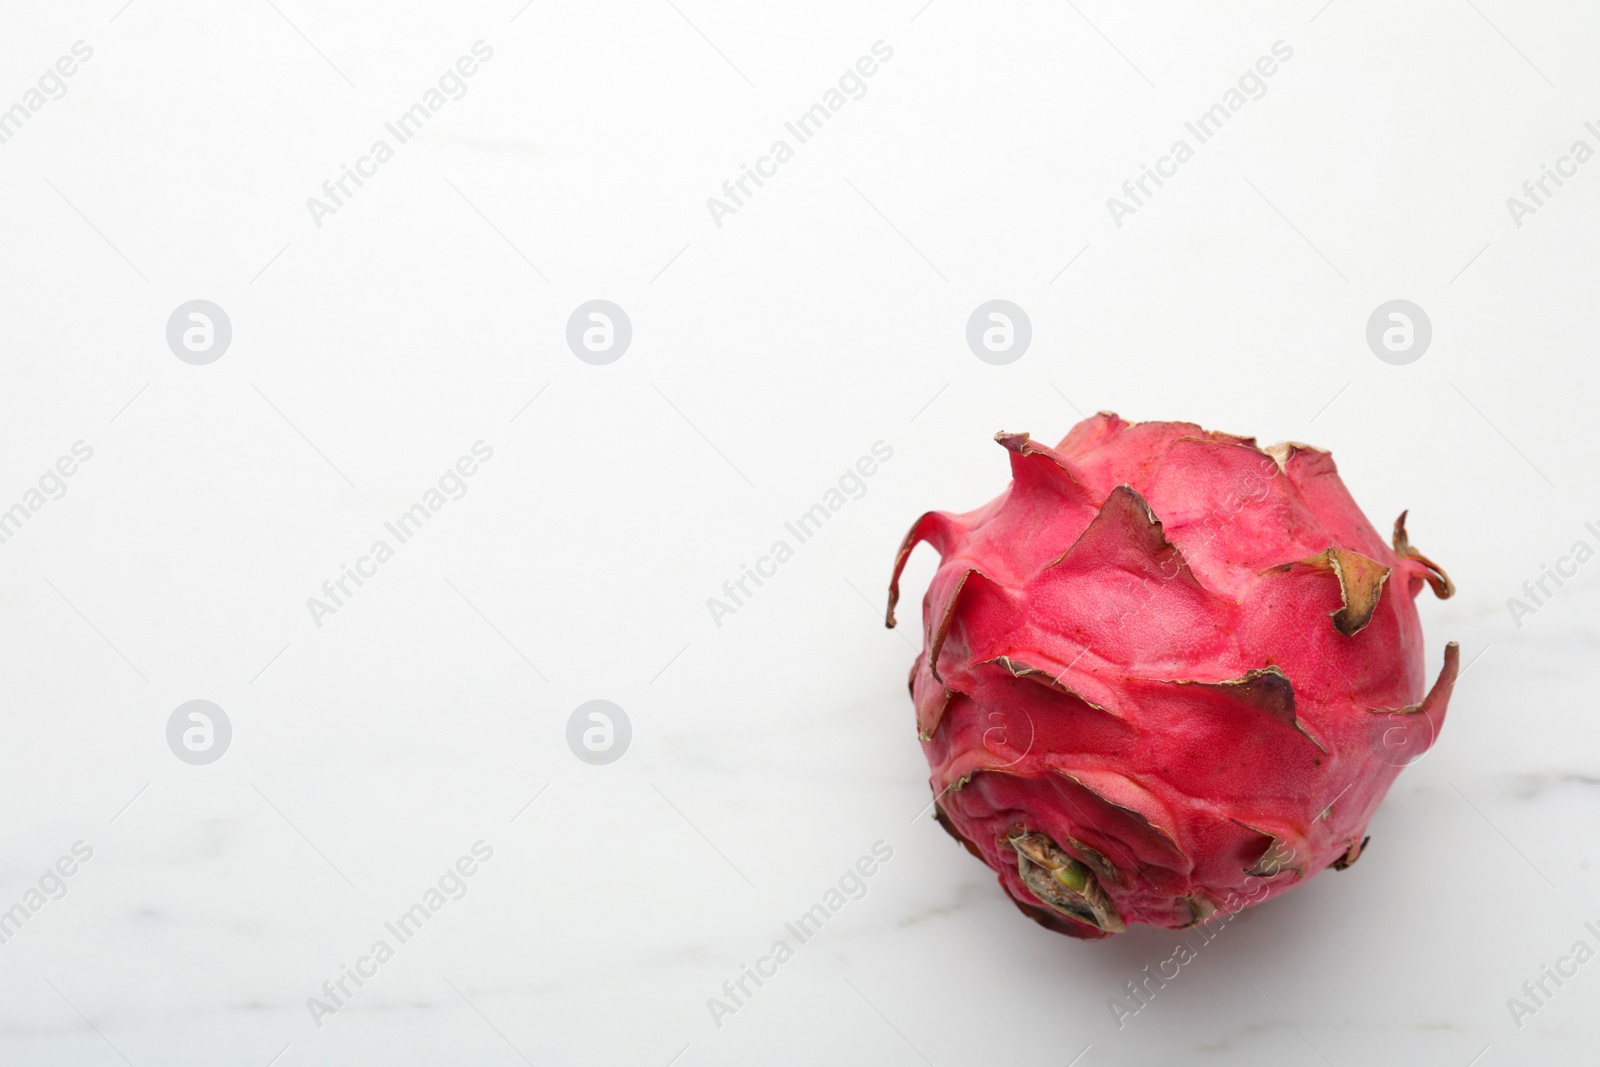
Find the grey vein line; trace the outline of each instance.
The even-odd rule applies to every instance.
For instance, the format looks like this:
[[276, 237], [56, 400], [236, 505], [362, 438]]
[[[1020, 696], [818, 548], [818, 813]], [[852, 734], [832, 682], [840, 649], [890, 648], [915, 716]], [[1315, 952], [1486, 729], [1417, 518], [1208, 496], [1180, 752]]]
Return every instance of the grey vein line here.
[[88, 1017], [77, 1008], [48, 978], [44, 977], [45, 981], [92, 1030], [126, 1063], [133, 1067], [131, 1062]]
[[1332, 1063], [1287, 1016], [1270, 1001], [1253, 982], [1245, 977], [1246, 981], [1258, 994], [1283, 1020], [1286, 1024], [1290, 1026], [1323, 1061], [1333, 1067]]

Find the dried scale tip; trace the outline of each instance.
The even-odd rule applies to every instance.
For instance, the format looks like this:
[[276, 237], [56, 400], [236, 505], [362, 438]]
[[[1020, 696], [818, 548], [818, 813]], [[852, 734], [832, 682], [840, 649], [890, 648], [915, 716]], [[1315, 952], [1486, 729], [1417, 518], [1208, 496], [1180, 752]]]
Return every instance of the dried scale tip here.
[[1403, 511], [1395, 521], [1392, 538], [1395, 553], [1402, 558], [1415, 562], [1425, 569], [1425, 577], [1435, 594], [1441, 599], [1448, 599], [1455, 594], [1454, 584], [1444, 570], [1430, 559], [1410, 546], [1405, 526], [1408, 511]]
[[1340, 871], [1347, 869], [1358, 860], [1369, 841], [1371, 837], [1363, 837], [1360, 841], [1351, 845], [1349, 849], [1330, 864], [1332, 869]]
[[1334, 627], [1344, 636], [1354, 636], [1369, 624], [1391, 572], [1390, 568], [1358, 552], [1330, 547], [1319, 555], [1289, 566], [1303, 566], [1331, 573], [1339, 583], [1341, 605], [1329, 612]]
[[1262, 449], [1250, 438], [1207, 431], [1192, 423], [1130, 422], [1103, 412], [1077, 425], [1052, 449], [1019, 432], [995, 435], [1010, 457], [1011, 487], [993, 502], [965, 514], [929, 511], [912, 526], [895, 559], [885, 623], [894, 625], [900, 575], [912, 550], [926, 540], [942, 558], [923, 600], [923, 649], [912, 668], [910, 688], [940, 825], [991, 868], [1019, 909], [1045, 927], [1083, 939], [1107, 938], [1136, 922], [1181, 929], [1262, 901], [1328, 868], [1345, 870], [1362, 854], [1367, 823], [1399, 770], [1426, 752], [1440, 731], [1458, 670], [1459, 650], [1451, 643], [1437, 682], [1428, 690], [1415, 598], [1425, 582], [1444, 598], [1454, 590], [1443, 569], [1409, 545], [1403, 513], [1387, 544], [1350, 499], [1327, 452], [1294, 442]]
[[1086, 923], [1108, 933], [1122, 932], [1126, 927], [1105, 896], [1089, 867], [1060, 850], [1048, 836], [1041, 833], [1024, 831], [1013, 834], [1007, 841], [1016, 852], [1019, 876], [1037, 899], [1076, 921]]

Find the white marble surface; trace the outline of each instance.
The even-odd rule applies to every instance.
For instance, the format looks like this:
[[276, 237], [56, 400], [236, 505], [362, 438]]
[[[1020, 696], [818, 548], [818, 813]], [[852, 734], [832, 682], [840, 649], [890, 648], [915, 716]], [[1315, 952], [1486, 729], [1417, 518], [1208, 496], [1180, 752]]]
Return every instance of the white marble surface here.
[[[80, 39], [94, 56], [0, 148], [0, 509], [18, 501], [80, 439], [94, 456], [0, 548], [5, 734], [0, 790], [0, 910], [81, 841], [94, 855], [0, 949], [0, 1061], [21, 1064], [968, 1064], [1538, 1064], [1595, 1062], [1600, 962], [1589, 962], [1518, 1028], [1506, 1003], [1596, 926], [1598, 560], [1518, 628], [1505, 603], [1600, 521], [1593, 426], [1600, 163], [1587, 164], [1516, 227], [1505, 200], [1591, 133], [1600, 14], [1579, 4], [1110, 5], [816, 4], [759, 10], [728, 3], [227, 4], [109, 0], [18, 7], [0, 15], [0, 106], [10, 106]], [[1409, 506], [1414, 540], [1451, 569], [1461, 596], [1423, 605], [1431, 670], [1451, 637], [1470, 662], [1438, 748], [1398, 780], [1361, 862], [1243, 916], [1120, 1031], [1106, 1002], [1171, 952], [1178, 935], [1144, 928], [1096, 945], [1056, 937], [1021, 919], [983, 868], [934, 825], [904, 682], [912, 648], [876, 618], [895, 545], [920, 510], [981, 503], [1005, 482], [998, 428], [1054, 438], [1097, 407], [1324, 445], [1379, 526]], [[1281, 39], [1294, 57], [1120, 229], [1105, 203]], [[320, 628], [305, 604], [481, 439], [493, 459]], [[894, 56], [720, 228], [704, 204], [881, 39]], [[305, 205], [479, 39], [494, 57], [319, 228]], [[737, 613], [714, 625], [705, 603], [881, 440], [894, 455]], [[880, 840], [893, 856], [733, 1017], [714, 1022], [706, 1004]], [[962, 339], [968, 313], [997, 296], [1028, 310], [1034, 345], [1010, 367], [979, 363]], [[1363, 340], [1372, 308], [1401, 296], [1428, 310], [1434, 344], [1411, 366], [1381, 364]], [[580, 363], [562, 340], [568, 314], [596, 296], [626, 308], [635, 338], [611, 366]], [[209, 367], [180, 363], [162, 335], [173, 308], [200, 297], [227, 310], [232, 347]], [[619, 763], [580, 763], [564, 740], [572, 709], [599, 697], [626, 709], [634, 737]], [[190, 767], [166, 747], [167, 717], [187, 699], [216, 701], [235, 731], [219, 762]], [[494, 854], [404, 945], [384, 929], [479, 840]], [[386, 936], [396, 952], [319, 1028], [306, 1002]], [[914, 602], [933, 565], [919, 553], [906, 580]]]

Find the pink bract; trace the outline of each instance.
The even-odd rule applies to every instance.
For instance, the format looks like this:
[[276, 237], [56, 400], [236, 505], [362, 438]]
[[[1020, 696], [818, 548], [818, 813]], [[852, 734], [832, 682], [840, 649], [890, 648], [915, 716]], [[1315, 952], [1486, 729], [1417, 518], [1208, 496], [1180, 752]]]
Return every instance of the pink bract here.
[[1331, 866], [1343, 870], [1361, 854], [1368, 822], [1399, 771], [1433, 744], [1459, 668], [1457, 645], [1448, 644], [1438, 681], [1427, 687], [1422, 629], [1413, 601], [1426, 584], [1442, 599], [1454, 591], [1444, 571], [1409, 545], [1402, 513], [1387, 544], [1356, 507], [1327, 452], [1292, 442], [1260, 449], [1253, 440], [1177, 422], [1130, 423], [1103, 412], [1076, 425], [1054, 450], [1015, 433], [996, 436], [1010, 454], [1012, 484], [996, 500], [964, 515], [930, 511], [917, 521], [901, 547], [890, 586], [888, 624], [893, 627], [900, 572], [918, 542], [931, 543], [943, 558], [923, 600], [923, 647], [911, 672], [911, 690], [940, 823], [988, 866], [1024, 912], [1050, 928], [1081, 938], [1104, 938], [1135, 922], [1180, 929], [1267, 899]]

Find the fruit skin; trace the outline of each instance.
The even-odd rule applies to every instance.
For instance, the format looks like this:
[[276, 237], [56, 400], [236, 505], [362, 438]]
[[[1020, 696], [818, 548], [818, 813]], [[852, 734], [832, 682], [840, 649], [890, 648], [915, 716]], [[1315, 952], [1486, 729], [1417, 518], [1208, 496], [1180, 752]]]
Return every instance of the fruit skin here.
[[923, 600], [924, 642], [909, 681], [940, 823], [990, 867], [1021, 910], [1046, 926], [1078, 938], [1105, 938], [1135, 922], [1180, 929], [1264, 901], [1327, 867], [1345, 868], [1361, 854], [1368, 822], [1402, 766], [1426, 752], [1440, 729], [1458, 670], [1458, 646], [1450, 642], [1438, 680], [1427, 689], [1422, 630], [1413, 601], [1426, 583], [1443, 599], [1454, 591], [1443, 570], [1409, 546], [1402, 513], [1387, 544], [1348, 495], [1329, 453], [1295, 442], [1258, 449], [1255, 441], [1178, 422], [1130, 423], [1105, 411], [1076, 425], [1054, 450], [1014, 433], [995, 436], [1010, 453], [1012, 484], [1000, 497], [969, 513], [929, 512], [918, 519], [900, 549], [890, 586], [887, 625], [893, 626], [900, 574], [913, 547], [926, 540], [943, 558]]

